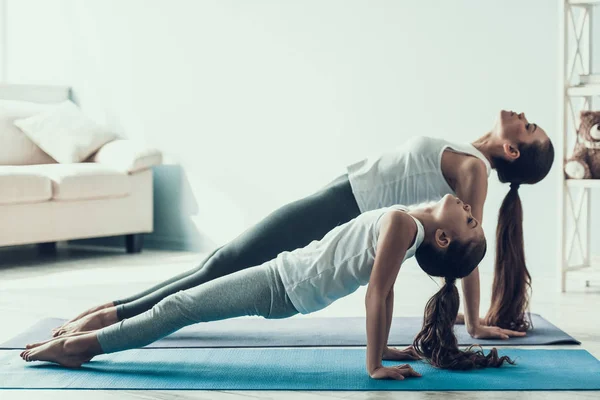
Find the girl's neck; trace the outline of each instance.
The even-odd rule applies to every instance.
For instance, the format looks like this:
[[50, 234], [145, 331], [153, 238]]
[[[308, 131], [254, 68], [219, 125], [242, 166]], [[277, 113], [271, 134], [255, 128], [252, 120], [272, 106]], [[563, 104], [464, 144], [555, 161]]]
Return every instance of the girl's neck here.
[[417, 219], [423, 225], [424, 231], [424, 235], [425, 241], [433, 237], [436, 229], [436, 225], [432, 213], [433, 210], [431, 206], [428, 206], [419, 208], [407, 211], [411, 216]]

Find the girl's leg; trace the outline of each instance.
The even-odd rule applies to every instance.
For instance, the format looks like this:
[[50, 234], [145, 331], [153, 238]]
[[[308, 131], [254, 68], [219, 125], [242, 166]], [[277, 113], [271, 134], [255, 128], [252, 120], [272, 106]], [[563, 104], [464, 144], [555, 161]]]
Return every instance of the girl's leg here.
[[37, 345], [31, 345], [20, 355], [27, 361], [50, 361], [74, 368], [90, 360], [98, 354], [115, 352], [145, 346], [185, 326], [196, 323], [213, 321], [249, 315], [259, 315], [265, 318], [287, 318], [298, 313], [288, 297], [275, 264], [271, 261], [263, 265], [247, 269], [212, 281], [205, 284], [167, 297], [145, 313], [94, 332], [59, 338]]
[[151, 309], [139, 315], [97, 331], [97, 337], [104, 353], [108, 353], [145, 346], [188, 325], [199, 323], [252, 315], [259, 315], [265, 318], [286, 318], [298, 313], [289, 300], [278, 272], [273, 261], [228, 275], [166, 297]]
[[259, 265], [276, 257], [279, 253], [303, 247], [312, 241], [320, 239], [333, 228], [349, 221], [358, 216], [360, 212], [352, 191], [347, 175], [343, 175], [318, 192], [308, 197], [283, 206], [221, 248], [205, 261], [203, 266], [177, 280], [156, 286], [150, 293], [121, 301], [117, 302], [117, 316], [119, 320], [132, 317], [148, 310], [160, 301], [171, 294], [197, 286], [215, 279], [252, 266]]

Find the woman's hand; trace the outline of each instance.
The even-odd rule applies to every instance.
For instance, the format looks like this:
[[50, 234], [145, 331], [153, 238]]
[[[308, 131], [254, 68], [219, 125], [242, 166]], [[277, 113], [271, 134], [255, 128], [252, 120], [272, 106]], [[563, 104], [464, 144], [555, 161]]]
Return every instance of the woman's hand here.
[[382, 357], [383, 360], [399, 361], [408, 360], [420, 360], [421, 357], [414, 348], [412, 345], [402, 350], [396, 348], [390, 347], [385, 347]]
[[[455, 323], [456, 324], [461, 325], [465, 324], [465, 318], [463, 313], [458, 313]], [[479, 319], [481, 325], [485, 325], [484, 319], [482, 318]]]
[[472, 337], [476, 339], [508, 339], [511, 337], [521, 337], [526, 336], [526, 332], [522, 332], [505, 329], [500, 328], [495, 326], [490, 326], [480, 325], [474, 329], [474, 330], [471, 334]]
[[415, 371], [407, 364], [400, 365], [391, 367], [379, 367], [370, 373], [370, 377], [374, 379], [384, 379], [403, 380], [407, 377], [421, 377], [421, 374]]
[[[487, 326], [483, 318], [480, 318], [479, 321], [480, 324], [470, 332], [471, 337], [478, 339], [503, 339], [505, 340], [511, 337], [521, 337], [526, 336], [526, 332], [522, 332], [505, 329], [494, 326]], [[456, 319], [455, 324], [464, 324], [465, 322], [464, 314], [459, 313]]]

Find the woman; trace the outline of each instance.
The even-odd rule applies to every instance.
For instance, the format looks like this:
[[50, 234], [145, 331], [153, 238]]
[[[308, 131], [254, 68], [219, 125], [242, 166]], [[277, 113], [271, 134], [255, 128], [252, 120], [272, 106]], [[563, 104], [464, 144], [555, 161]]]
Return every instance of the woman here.
[[[499, 367], [506, 361], [513, 363], [507, 356], [499, 357], [495, 348], [487, 356], [480, 352], [459, 350], [453, 328], [459, 305], [458, 292], [454, 284], [456, 279], [469, 275], [485, 255], [486, 241], [480, 222], [472, 216], [470, 206], [453, 196], [447, 195], [435, 205], [410, 211], [398, 206], [369, 211], [327, 233], [321, 241], [313, 241], [306, 247], [283, 253], [262, 265], [233, 273], [210, 282], [169, 296], [144, 313], [96, 331], [72, 334], [29, 346], [20, 355], [26, 361], [52, 361], [68, 367], [77, 367], [100, 354], [121, 351], [146, 345], [187, 325], [249, 315], [260, 315], [266, 318], [288, 318], [298, 313], [307, 314], [324, 308], [336, 300], [355, 291], [359, 286], [369, 284], [365, 300], [367, 316], [367, 372], [374, 379], [403, 379], [408, 376], [421, 376], [408, 366], [383, 367], [381, 359], [402, 360], [422, 355], [436, 367], [462, 370], [483, 367]], [[445, 284], [427, 303], [422, 331], [415, 338], [413, 348], [401, 351], [387, 347], [393, 311], [393, 288], [402, 263], [414, 255], [425, 273], [445, 278]]]
[[[537, 183], [547, 175], [553, 162], [554, 154], [552, 143], [544, 131], [535, 124], [529, 123], [524, 115], [502, 110], [493, 130], [470, 144], [455, 144], [441, 139], [419, 138], [374, 160], [364, 160], [348, 167], [348, 174], [340, 177], [319, 192], [280, 208], [227, 244], [216, 250], [196, 268], [129, 298], [110, 302], [88, 310], [54, 331], [54, 336], [100, 328], [144, 312], [172, 293], [190, 288], [251, 266], [261, 264], [275, 257], [281, 252], [303, 247], [312, 241], [320, 239], [335, 226], [345, 223], [367, 211], [398, 204], [415, 204], [437, 200], [446, 194], [455, 194], [472, 205], [474, 217], [481, 221], [490, 171], [496, 169], [500, 181], [512, 184], [499, 212], [494, 282], [491, 307], [484, 320], [487, 326], [480, 323], [479, 314], [480, 289], [478, 268], [462, 281], [467, 329], [473, 338], [507, 338], [529, 328], [525, 316], [531, 279], [525, 263], [522, 227], [522, 211], [518, 191], [519, 185]], [[115, 307], [117, 312], [107, 312]]]

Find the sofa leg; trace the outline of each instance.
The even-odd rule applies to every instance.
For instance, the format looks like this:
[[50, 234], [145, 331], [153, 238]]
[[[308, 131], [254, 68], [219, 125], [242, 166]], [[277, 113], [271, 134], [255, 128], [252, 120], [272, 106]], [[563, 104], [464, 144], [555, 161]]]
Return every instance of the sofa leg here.
[[143, 243], [143, 234], [131, 234], [125, 236], [126, 244], [126, 248], [128, 253], [140, 253], [142, 249]]
[[47, 242], [43, 243], [37, 243], [38, 251], [41, 254], [52, 254], [56, 253], [57, 247], [57, 243], [55, 242]]

